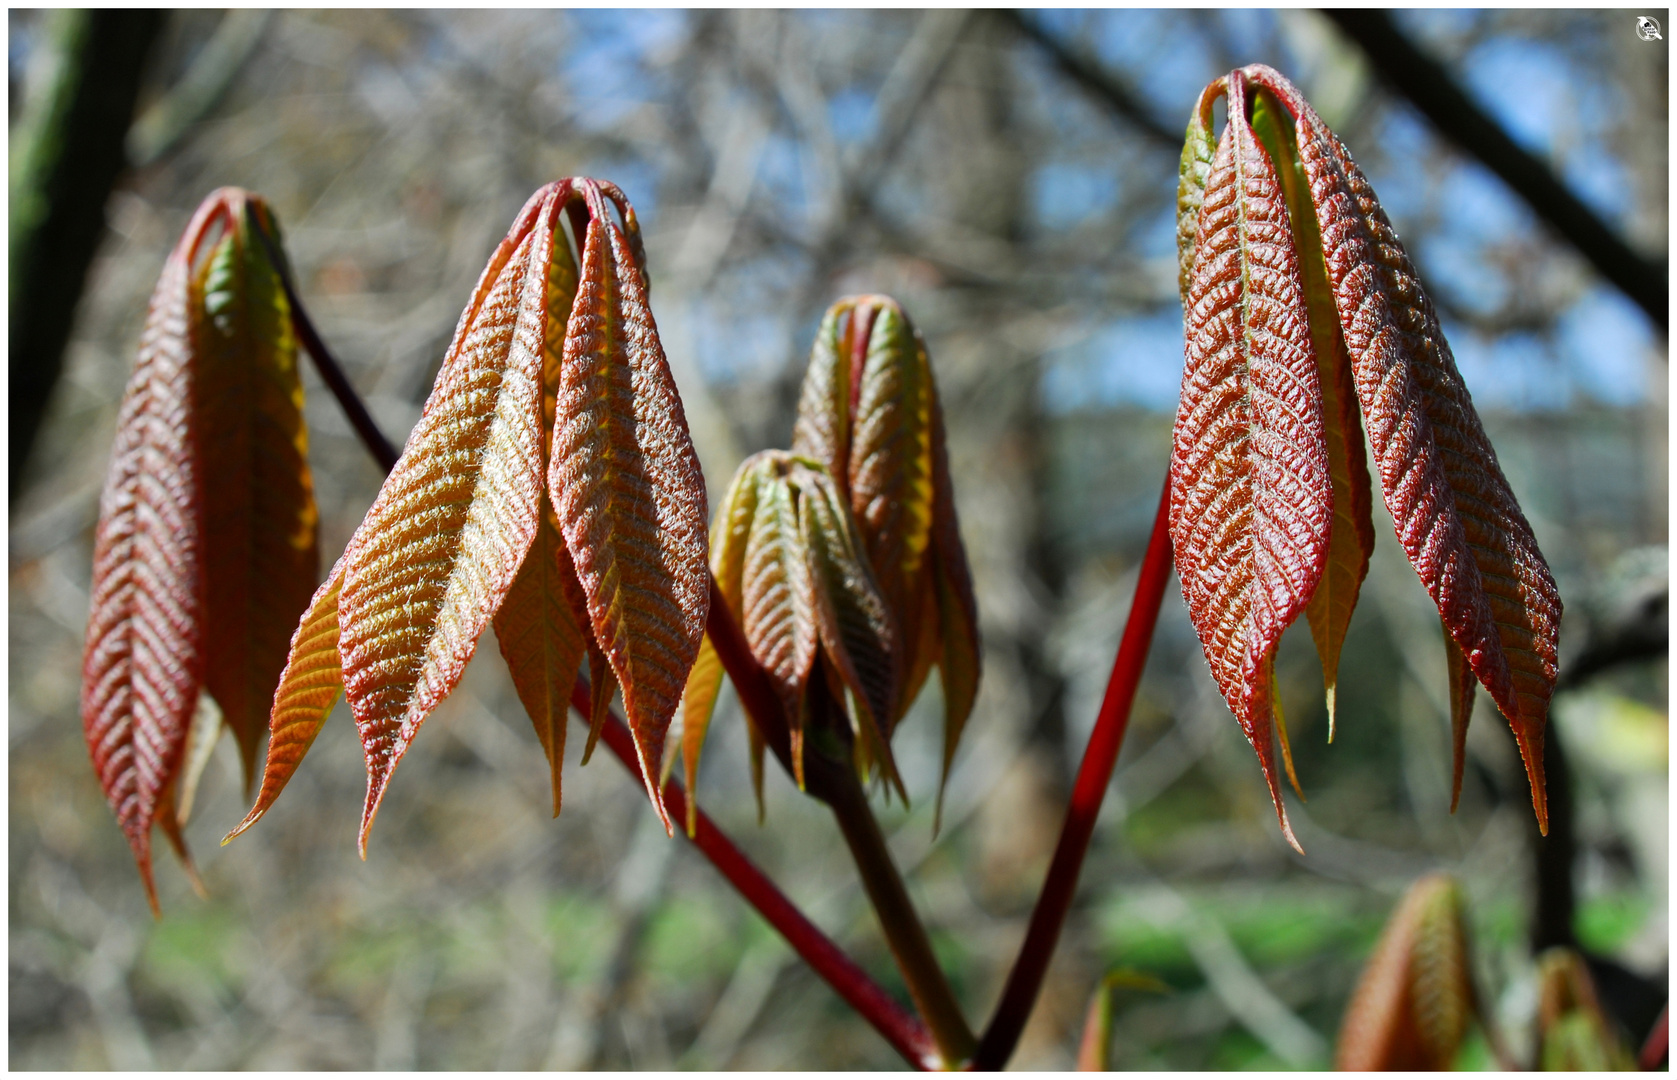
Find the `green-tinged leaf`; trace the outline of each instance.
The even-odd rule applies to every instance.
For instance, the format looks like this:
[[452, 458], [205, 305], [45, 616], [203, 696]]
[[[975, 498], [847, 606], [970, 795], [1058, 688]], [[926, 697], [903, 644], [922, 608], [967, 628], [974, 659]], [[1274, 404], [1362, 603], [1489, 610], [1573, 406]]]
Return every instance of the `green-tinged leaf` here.
[[688, 808], [686, 826], [690, 838], [695, 834], [697, 809], [696, 792], [699, 761], [723, 676], [723, 668], [717, 651], [707, 635], [701, 643], [700, 651], [685, 688], [683, 700], [681, 747]]
[[854, 297], [839, 300], [827, 310], [818, 329], [802, 387], [793, 432], [792, 453], [822, 463], [842, 487], [848, 486], [850, 471], [851, 413], [853, 357], [866, 355], [868, 309], [858, 310], [866, 298]]
[[339, 645], [339, 602], [346, 560], [340, 558], [323, 584], [318, 588], [292, 638], [288, 659], [275, 694], [270, 717], [270, 732], [265, 764], [256, 803], [243, 821], [222, 840], [223, 845], [249, 828], [273, 805], [311, 746], [344, 685]]
[[1637, 1064], [1615, 1026], [1602, 1009], [1588, 968], [1579, 953], [1567, 948], [1553, 948], [1538, 957], [1538, 1020], [1539, 1066], [1544, 1071], [1635, 1071]]
[[935, 501], [931, 567], [941, 640], [938, 657], [945, 707], [945, 719], [942, 763], [934, 824], [934, 835], [940, 827], [943, 798], [954, 755], [975, 702], [981, 673], [981, 651], [976, 598], [960, 532], [943, 432], [941, 408], [934, 403], [934, 479]]
[[176, 819], [183, 828], [189, 821], [199, 783], [224, 729], [220, 709], [208, 695], [201, 693], [194, 712], [178, 781], [176, 785], [177, 797]]
[[1474, 705], [1477, 684], [1466, 658], [1450, 633], [1448, 626], [1443, 626], [1444, 642], [1448, 670], [1453, 760], [1451, 810], [1453, 814], [1458, 807], [1464, 774], [1467, 733]]
[[590, 641], [587, 652], [591, 693], [589, 718], [590, 728], [581, 762], [585, 767], [591, 759], [619, 688], [615, 675], [606, 656], [597, 646]]
[[[625, 711], [650, 799], [672, 833], [657, 780], [666, 735], [700, 646], [709, 605], [705, 487], [678, 394], [658, 337], [634, 243], [608, 215], [602, 184], [574, 180], [562, 189], [586, 201], [589, 213], [579, 264], [582, 277], [565, 335], [563, 371], [547, 486], [584, 592], [595, 640], [622, 688]], [[624, 225], [639, 236], [628, 213]]]
[[197, 414], [205, 535], [205, 684], [238, 742], [248, 796], [257, 753], [292, 634], [315, 588], [319, 567], [316, 511], [303, 412], [303, 394], [289, 304], [279, 274], [255, 228], [265, 228], [278, 245], [278, 226], [258, 196], [229, 191], [231, 223], [202, 271], [202, 304], [193, 323], [194, 361], [198, 367]]
[[794, 466], [792, 456], [778, 451], [766, 451], [754, 457], [759, 486], [755, 512], [746, 548], [742, 580], [743, 619], [740, 625], [755, 658], [768, 675], [782, 701], [792, 734], [794, 777], [801, 791], [804, 786], [802, 742], [804, 731], [804, 694], [816, 653], [817, 639], [815, 584], [799, 523], [799, 504], [788, 475]]
[[542, 378], [548, 275], [557, 224], [558, 199], [546, 188], [531, 199], [487, 267], [457, 329], [419, 423], [346, 552], [340, 610], [345, 687], [367, 755], [369, 782], [360, 835], [361, 852], [391, 775], [426, 717], [454, 687], [532, 547], [542, 513]]
[[1450, 1067], [1478, 1010], [1459, 889], [1447, 875], [1433, 874], [1414, 882], [1390, 918], [1361, 975], [1341, 1027], [1334, 1066], [1341, 1071], [1439, 1070]]
[[1076, 1071], [1111, 1071], [1110, 1058], [1115, 992], [1119, 989], [1129, 989], [1161, 994], [1168, 992], [1169, 988], [1156, 978], [1135, 971], [1121, 970], [1108, 973], [1097, 986], [1087, 1011], [1077, 1057]]
[[822, 651], [859, 708], [863, 727], [857, 734], [868, 741], [888, 779], [902, 791], [883, 722], [894, 700], [899, 673], [895, 632], [890, 613], [874, 579], [839, 491], [825, 472], [801, 466], [794, 477], [800, 493], [800, 526], [815, 587], [814, 613]]
[[1207, 182], [1218, 142], [1213, 125], [1212, 106], [1226, 91], [1227, 78], [1219, 78], [1204, 89], [1195, 105], [1188, 124], [1179, 170], [1179, 186], [1177, 200], [1177, 241], [1179, 260], [1179, 291], [1186, 307], [1198, 241], [1199, 221]]
[[1305, 611], [1322, 666], [1331, 742], [1336, 729], [1337, 672], [1340, 653], [1374, 546], [1371, 486], [1363, 445], [1364, 439], [1349, 358], [1340, 328], [1333, 289], [1323, 256], [1320, 234], [1292, 125], [1270, 91], [1259, 89], [1254, 96], [1253, 127], [1277, 167], [1288, 209], [1304, 287], [1312, 343], [1318, 368], [1329, 473], [1333, 489], [1333, 516], [1327, 560], [1321, 580]]

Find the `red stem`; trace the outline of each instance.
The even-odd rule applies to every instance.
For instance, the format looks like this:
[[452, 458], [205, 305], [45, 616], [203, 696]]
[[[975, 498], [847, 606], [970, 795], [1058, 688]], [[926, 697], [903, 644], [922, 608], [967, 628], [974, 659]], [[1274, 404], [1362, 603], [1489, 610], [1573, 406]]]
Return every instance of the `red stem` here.
[[1171, 549], [1168, 527], [1170, 483], [1167, 479], [1108, 686], [1076, 779], [1059, 842], [1015, 964], [989, 1026], [982, 1035], [973, 1067], [984, 1070], [1000, 1069], [1010, 1058], [1033, 1008], [1074, 894], [1077, 881], [1126, 731], [1130, 711], [1143, 670], [1171, 568]]
[[[924, 1025], [885, 992], [792, 904], [788, 898], [715, 826], [702, 809], [697, 811], [693, 842], [733, 886], [844, 1000], [879, 1031], [912, 1067], [924, 1070], [941, 1067], [939, 1055]], [[641, 771], [630, 731], [614, 713], [605, 719], [600, 739], [637, 780]], [[582, 724], [592, 708], [588, 679], [579, 677], [573, 689], [572, 704]], [[686, 814], [685, 791], [673, 781], [663, 791], [670, 813], [678, 820]]]
[[1638, 1063], [1642, 1071], [1658, 1071], [1668, 1055], [1669, 1025], [1669, 1002], [1662, 1010], [1659, 1017], [1639, 1053]]

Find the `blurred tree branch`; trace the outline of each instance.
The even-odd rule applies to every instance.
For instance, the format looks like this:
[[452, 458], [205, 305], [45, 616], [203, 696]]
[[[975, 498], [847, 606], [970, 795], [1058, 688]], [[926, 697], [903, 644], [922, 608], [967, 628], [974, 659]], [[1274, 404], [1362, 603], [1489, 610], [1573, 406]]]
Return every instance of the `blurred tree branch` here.
[[1324, 13], [1365, 51], [1371, 64], [1390, 88], [1406, 97], [1446, 137], [1486, 166], [1528, 203], [1532, 210], [1591, 263], [1599, 273], [1641, 307], [1662, 330], [1668, 326], [1668, 271], [1666, 262], [1639, 254], [1555, 176], [1548, 164], [1519, 145], [1465, 93], [1443, 66], [1425, 54], [1398, 29], [1388, 13], [1382, 11], [1334, 9]]
[[163, 13], [153, 10], [61, 11], [49, 23], [54, 40], [43, 46], [58, 52], [55, 75], [20, 124], [12, 146], [10, 188], [10, 379], [9, 500], [13, 497], [58, 374], [85, 278], [105, 227], [105, 204], [125, 161], [124, 143], [132, 120], [144, 62], [163, 23]]

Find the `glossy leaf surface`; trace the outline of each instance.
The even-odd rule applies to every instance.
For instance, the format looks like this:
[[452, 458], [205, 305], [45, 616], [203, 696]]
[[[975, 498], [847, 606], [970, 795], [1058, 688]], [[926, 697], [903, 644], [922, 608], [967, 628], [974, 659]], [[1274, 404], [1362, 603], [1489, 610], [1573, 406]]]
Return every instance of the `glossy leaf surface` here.
[[1319, 583], [1327, 553], [1333, 496], [1322, 429], [1319, 383], [1308, 336], [1308, 317], [1286, 209], [1274, 168], [1245, 119], [1243, 86], [1230, 82], [1230, 116], [1207, 178], [1188, 299], [1187, 357], [1174, 437], [1171, 495], [1171, 534], [1184, 597], [1220, 689], [1260, 758], [1284, 833], [1296, 847], [1282, 804], [1274, 762], [1269, 662], [1282, 633], [1304, 608]]
[[1293, 85], [1273, 70], [1255, 64], [1245, 75], [1271, 89], [1293, 115], [1297, 143], [1316, 212], [1327, 267], [1382, 488], [1402, 546], [1478, 680], [1485, 686], [1511, 725], [1524, 758], [1539, 826], [1547, 827], [1541, 751], [1549, 701], [1558, 671], [1557, 650], [1561, 603], [1551, 575], [1502, 472], [1416, 272], [1369, 183], [1337, 137], [1321, 121]]

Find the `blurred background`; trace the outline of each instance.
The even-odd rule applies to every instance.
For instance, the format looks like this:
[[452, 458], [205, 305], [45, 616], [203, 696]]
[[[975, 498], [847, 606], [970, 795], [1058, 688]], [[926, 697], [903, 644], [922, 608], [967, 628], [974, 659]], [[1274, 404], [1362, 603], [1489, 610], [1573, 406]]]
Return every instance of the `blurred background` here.
[[[211, 762], [188, 833], [210, 896], [197, 898], [167, 852], [157, 858], [164, 919], [152, 921], [128, 849], [91, 772], [76, 710], [93, 528], [116, 412], [154, 280], [197, 202], [221, 184], [258, 190], [279, 215], [306, 306], [387, 433], [399, 443], [417, 417], [472, 283], [527, 195], [562, 175], [604, 176], [622, 185], [643, 222], [656, 314], [714, 502], [745, 454], [788, 443], [797, 389], [819, 314], [840, 295], [885, 291], [901, 300], [928, 342], [943, 399], [959, 508], [983, 618], [984, 684], [952, 776], [941, 834], [931, 833], [942, 711], [934, 679], [896, 743], [913, 805], [877, 808], [969, 1018], [982, 1025], [1017, 950], [1114, 653], [1165, 470], [1183, 355], [1173, 230], [1180, 133], [1200, 87], [1236, 65], [1262, 60], [1294, 78], [1370, 177], [1429, 286], [1466, 381], [1565, 599], [1562, 657], [1573, 684], [1553, 705], [1564, 786], [1555, 837], [1540, 845], [1508, 726], [1480, 694], [1460, 810], [1451, 816], [1447, 679], [1437, 618], [1376, 500], [1377, 549], [1341, 665], [1337, 740], [1328, 746], [1319, 668], [1302, 619], [1282, 644], [1279, 675], [1306, 803], [1289, 803], [1306, 858], [1282, 842], [1255, 757], [1214, 688], [1174, 583], [1072, 914], [1014, 1065], [1069, 1067], [1091, 990], [1113, 969], [1152, 974], [1170, 991], [1120, 997], [1113, 1065], [1125, 1068], [1321, 1068], [1358, 972], [1396, 898], [1421, 872], [1444, 868], [1464, 883], [1486, 1004], [1523, 1053], [1534, 1013], [1533, 946], [1569, 939], [1596, 955], [1629, 1036], [1639, 1041], [1663, 1000], [1667, 959], [1667, 45], [1635, 34], [1635, 11], [1399, 11], [1390, 23], [1658, 275], [1656, 319], [1479, 160], [1445, 137], [1334, 22], [1314, 11], [891, 12], [172, 12], [150, 23], [119, 171], [63, 352], [20, 350], [19, 168], [53, 117], [77, 16], [11, 9], [8, 42], [12, 168], [12, 460], [9, 538], [9, 1063], [15, 1068], [894, 1068], [902, 1064], [682, 840], [665, 840], [638, 785], [608, 755], [580, 770], [573, 738], [563, 817], [550, 821], [547, 766], [492, 646], [425, 726], [391, 788], [365, 864], [354, 853], [365, 765], [341, 702], [283, 799], [237, 844], [216, 846], [247, 808], [230, 740]], [[737, 704], [726, 691], [704, 761], [700, 801], [756, 861], [888, 987], [903, 992], [830, 818], [774, 772], [758, 827]], [[381, 476], [310, 367], [304, 373], [325, 572], [374, 498]], [[17, 388], [44, 379], [38, 410]]]

